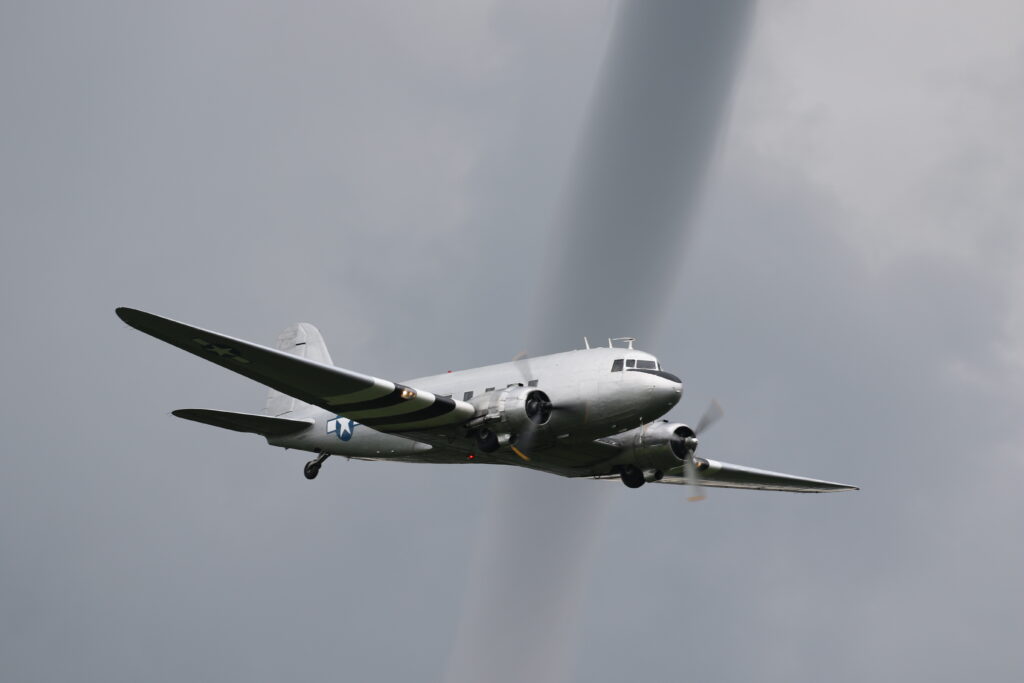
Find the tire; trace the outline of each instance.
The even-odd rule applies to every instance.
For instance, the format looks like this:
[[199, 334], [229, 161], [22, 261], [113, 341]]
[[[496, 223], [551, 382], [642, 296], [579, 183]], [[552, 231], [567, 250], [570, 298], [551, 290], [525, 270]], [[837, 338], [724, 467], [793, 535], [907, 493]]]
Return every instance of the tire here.
[[629, 464], [623, 468], [620, 473], [620, 477], [624, 485], [630, 488], [636, 489], [644, 485], [645, 481], [643, 472], [638, 468]]
[[499, 443], [497, 435], [489, 429], [484, 428], [479, 430], [476, 435], [477, 447], [479, 451], [486, 453], [491, 453], [495, 451], [499, 448]]
[[312, 480], [316, 478], [319, 472], [320, 466], [315, 461], [311, 461], [307, 462], [304, 468], [304, 475], [307, 480]]

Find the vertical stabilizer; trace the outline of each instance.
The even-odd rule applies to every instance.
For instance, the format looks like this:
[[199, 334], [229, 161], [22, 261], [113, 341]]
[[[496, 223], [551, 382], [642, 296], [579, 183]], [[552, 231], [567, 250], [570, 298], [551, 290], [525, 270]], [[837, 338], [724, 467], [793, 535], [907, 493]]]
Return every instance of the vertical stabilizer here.
[[[333, 366], [331, 357], [321, 334], [315, 326], [309, 323], [297, 323], [284, 330], [278, 337], [276, 347], [277, 349], [324, 365]], [[275, 390], [270, 389], [267, 399], [264, 414], [277, 417], [303, 409], [308, 405], [292, 397]]]

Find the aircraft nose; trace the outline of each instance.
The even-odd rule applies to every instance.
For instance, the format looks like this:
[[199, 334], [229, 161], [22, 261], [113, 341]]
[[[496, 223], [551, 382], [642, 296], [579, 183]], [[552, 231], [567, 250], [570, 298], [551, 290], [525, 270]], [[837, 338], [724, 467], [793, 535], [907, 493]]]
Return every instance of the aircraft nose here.
[[678, 403], [682, 395], [682, 383], [680, 378], [674, 374], [659, 370], [638, 369], [627, 373], [637, 378], [636, 387], [653, 399], [655, 405], [663, 405], [670, 408]]
[[668, 372], [660, 371], [658, 375], [663, 381], [656, 382], [655, 389], [658, 395], [666, 401], [670, 406], [674, 406], [681, 399], [682, 393], [682, 380], [677, 376]]
[[682, 382], [679, 377], [671, 373], [663, 371], [659, 371], [658, 375], [664, 378], [681, 386]]

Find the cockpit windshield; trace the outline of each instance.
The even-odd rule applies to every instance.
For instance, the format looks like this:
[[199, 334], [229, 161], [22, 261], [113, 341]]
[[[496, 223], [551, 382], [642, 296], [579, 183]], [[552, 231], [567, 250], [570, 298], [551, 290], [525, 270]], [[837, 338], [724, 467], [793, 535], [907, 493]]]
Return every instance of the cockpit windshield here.
[[613, 361], [611, 371], [616, 372], [621, 371], [625, 368], [627, 370], [660, 370], [660, 364], [655, 360], [632, 359], [634, 358], [624, 359], [620, 358]]

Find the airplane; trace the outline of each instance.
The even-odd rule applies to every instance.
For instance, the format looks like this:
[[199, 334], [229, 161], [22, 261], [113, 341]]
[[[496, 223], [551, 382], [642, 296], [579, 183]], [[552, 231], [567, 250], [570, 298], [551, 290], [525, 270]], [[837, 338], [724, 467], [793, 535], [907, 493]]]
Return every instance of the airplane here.
[[715, 402], [695, 427], [660, 419], [679, 402], [684, 391], [679, 377], [662, 369], [657, 357], [635, 348], [633, 337], [609, 340], [608, 346], [574, 350], [397, 382], [335, 367], [319, 329], [306, 322], [286, 328], [273, 349], [135, 309], [116, 308], [118, 317], [133, 328], [271, 388], [263, 414], [204, 409], [174, 409], [174, 416], [216, 427], [263, 436], [270, 445], [314, 453], [315, 457], [305, 464], [304, 477], [314, 480], [329, 456], [398, 462], [499, 464], [524, 467], [561, 476], [619, 480], [631, 489], [653, 482], [694, 486], [693, 500], [703, 499], [703, 486], [797, 492], [856, 491], [858, 487], [731, 464], [696, 456], [699, 434], [723, 414]]

